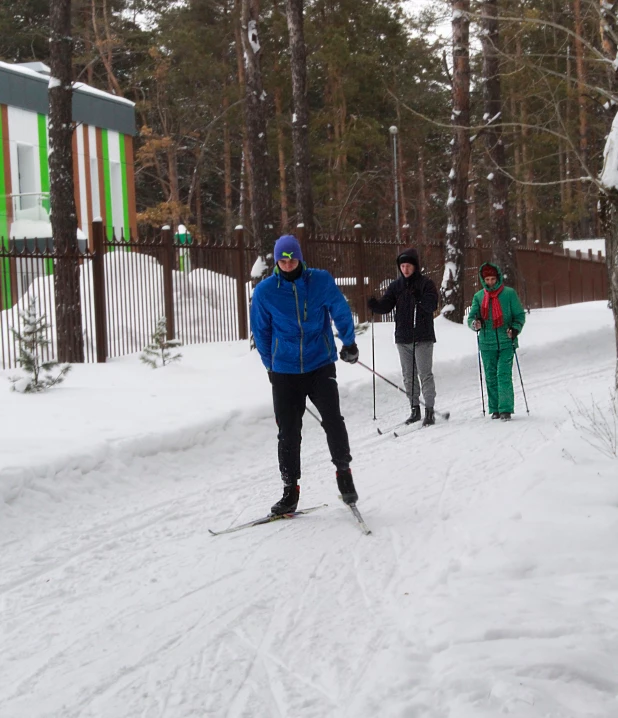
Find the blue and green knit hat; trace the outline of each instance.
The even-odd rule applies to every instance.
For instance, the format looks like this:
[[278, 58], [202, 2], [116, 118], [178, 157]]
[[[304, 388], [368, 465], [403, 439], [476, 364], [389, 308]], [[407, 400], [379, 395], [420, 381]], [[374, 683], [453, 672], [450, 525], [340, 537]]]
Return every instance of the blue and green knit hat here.
[[292, 235], [282, 235], [276, 242], [274, 248], [274, 258], [276, 263], [282, 259], [296, 259], [302, 262], [303, 258], [301, 248], [297, 238]]

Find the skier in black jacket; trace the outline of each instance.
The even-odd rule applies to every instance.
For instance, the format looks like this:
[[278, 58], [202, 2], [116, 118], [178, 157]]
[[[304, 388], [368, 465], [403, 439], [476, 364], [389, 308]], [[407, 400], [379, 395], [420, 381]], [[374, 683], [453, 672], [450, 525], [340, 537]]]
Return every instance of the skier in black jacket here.
[[371, 311], [378, 314], [386, 314], [395, 309], [395, 340], [400, 356], [404, 383], [411, 405], [411, 414], [406, 423], [413, 423], [421, 419], [420, 403], [419, 401], [421, 386], [426, 408], [423, 426], [434, 424], [435, 382], [433, 372], [433, 345], [436, 340], [434, 326], [433, 315], [438, 305], [438, 293], [433, 281], [421, 273], [417, 251], [410, 247], [398, 255], [397, 262], [401, 276], [390, 284], [382, 298], [371, 297], [368, 301], [368, 306]]

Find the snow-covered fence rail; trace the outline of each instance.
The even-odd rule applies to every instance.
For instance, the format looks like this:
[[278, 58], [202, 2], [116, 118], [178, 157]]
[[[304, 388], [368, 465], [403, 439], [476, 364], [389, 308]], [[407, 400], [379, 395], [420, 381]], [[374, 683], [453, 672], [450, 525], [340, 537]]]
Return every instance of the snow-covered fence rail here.
[[[38, 310], [46, 314], [50, 326], [50, 358], [56, 357], [54, 268], [60, 261], [79, 264], [85, 358], [90, 362], [140, 351], [149, 341], [160, 317], [166, 316], [168, 335], [186, 344], [216, 341], [232, 341], [249, 337], [248, 310], [251, 289], [250, 276], [257, 254], [239, 227], [230, 240], [174, 235], [169, 227], [150, 237], [107, 240], [103, 224], [94, 222], [91, 234], [93, 246], [59, 256], [46, 240], [24, 240], [7, 248], [0, 242], [0, 358], [0, 368], [14, 367], [19, 350], [9, 328], [21, 328], [19, 313], [34, 296]], [[334, 277], [359, 322], [368, 319], [367, 298], [384, 292], [389, 282], [397, 277], [396, 255], [412, 242], [405, 232], [399, 245], [392, 232], [370, 236], [357, 226], [352, 234], [305, 236], [302, 228], [297, 229], [308, 265], [327, 269]], [[515, 283], [524, 302], [530, 308], [548, 307], [607, 298], [607, 270], [601, 257], [538, 246], [534, 248], [517, 248], [518, 276]], [[491, 247], [479, 243], [465, 249], [464, 299], [467, 305], [478, 288], [478, 266], [491, 258]], [[444, 266], [444, 246], [442, 242], [422, 243], [416, 245], [423, 270], [440, 286]], [[375, 320], [384, 321], [393, 318], [386, 315]]]

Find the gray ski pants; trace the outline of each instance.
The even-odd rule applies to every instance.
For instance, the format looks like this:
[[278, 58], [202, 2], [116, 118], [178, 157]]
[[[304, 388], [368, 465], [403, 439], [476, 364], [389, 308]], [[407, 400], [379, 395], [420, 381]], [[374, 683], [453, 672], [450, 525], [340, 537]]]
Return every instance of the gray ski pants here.
[[[429, 341], [417, 342], [413, 353], [413, 344], [397, 344], [400, 358], [405, 389], [410, 399], [411, 406], [418, 406], [421, 386], [426, 408], [434, 408], [436, 392], [434, 376], [432, 371], [434, 342]], [[415, 370], [413, 375], [413, 365]]]

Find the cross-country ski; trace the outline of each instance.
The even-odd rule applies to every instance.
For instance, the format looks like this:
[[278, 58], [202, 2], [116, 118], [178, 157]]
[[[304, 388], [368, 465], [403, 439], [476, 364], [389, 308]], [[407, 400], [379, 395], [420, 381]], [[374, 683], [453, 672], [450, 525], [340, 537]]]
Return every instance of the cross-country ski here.
[[294, 511], [294, 512], [276, 515], [270, 514], [264, 517], [245, 523], [227, 528], [222, 530], [216, 531], [209, 529], [209, 533], [214, 536], [236, 532], [248, 528], [273, 522], [282, 519], [291, 519], [298, 516], [308, 514], [319, 509], [327, 506], [327, 504], [322, 504], [322, 505]]

